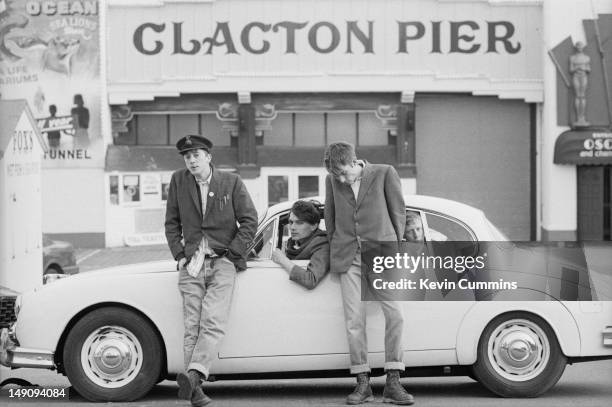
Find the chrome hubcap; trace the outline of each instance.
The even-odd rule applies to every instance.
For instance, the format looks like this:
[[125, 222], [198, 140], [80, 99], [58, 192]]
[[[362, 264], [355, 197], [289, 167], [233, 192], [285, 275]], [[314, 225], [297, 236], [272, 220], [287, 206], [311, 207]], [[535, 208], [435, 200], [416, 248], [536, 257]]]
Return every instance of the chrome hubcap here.
[[98, 385], [108, 388], [115, 388], [124, 386], [135, 378], [142, 366], [142, 348], [140, 343], [133, 333], [123, 327], [113, 326], [105, 326], [97, 329], [88, 336], [83, 345], [81, 352], [81, 361], [84, 371], [88, 378]]
[[496, 328], [489, 339], [488, 346], [488, 356], [491, 364], [498, 374], [507, 379], [514, 381], [527, 381], [537, 376], [545, 369], [550, 357], [550, 343], [544, 331], [534, 322], [524, 319], [514, 319], [505, 322]]

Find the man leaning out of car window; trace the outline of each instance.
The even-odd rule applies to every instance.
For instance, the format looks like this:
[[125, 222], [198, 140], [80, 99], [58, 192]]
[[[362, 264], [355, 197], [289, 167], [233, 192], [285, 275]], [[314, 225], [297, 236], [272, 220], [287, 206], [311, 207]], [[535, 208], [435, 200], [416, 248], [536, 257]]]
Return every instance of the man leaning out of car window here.
[[[319, 228], [320, 214], [314, 203], [309, 201], [299, 200], [293, 204], [289, 218], [289, 231], [291, 236], [287, 242], [286, 252], [276, 248], [272, 253], [272, 260], [283, 267], [289, 274], [289, 279], [309, 289], [315, 288], [329, 270], [329, 245], [326, 233]], [[291, 260], [310, 260], [306, 268], [298, 266]]]

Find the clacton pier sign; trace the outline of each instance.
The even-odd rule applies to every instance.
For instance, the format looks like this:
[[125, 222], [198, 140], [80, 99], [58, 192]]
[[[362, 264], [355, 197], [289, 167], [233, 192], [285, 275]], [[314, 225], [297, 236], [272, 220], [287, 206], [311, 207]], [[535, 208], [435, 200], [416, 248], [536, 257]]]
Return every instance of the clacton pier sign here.
[[[270, 92], [351, 91], [365, 85], [371, 87], [368, 91], [384, 92], [405, 89], [415, 92], [450, 91], [465, 92], [538, 102], [542, 100], [542, 8], [535, 2], [517, 4], [481, 2], [462, 2], [460, 7], [453, 2], [421, 0], [372, 2], [367, 1], [325, 0], [314, 2], [271, 2], [275, 6], [263, 7], [249, 0], [198, 2], [152, 2], [145, 8], [116, 1], [112, 1], [107, 18], [109, 98], [112, 104], [124, 104], [128, 100], [149, 100], [157, 96], [204, 92], [232, 92], [242, 89], [252, 92]], [[258, 81], [253, 81], [253, 77], [274, 78], [274, 89]], [[152, 85], [157, 86], [156, 95], [152, 95]]]
[[[328, 21], [283, 21], [272, 23], [253, 21], [243, 24], [216, 21], [211, 26], [203, 25], [204, 29], [210, 29], [212, 33], [202, 33], [192, 38], [184, 34], [185, 21], [159, 22], [146, 22], [140, 25], [134, 30], [133, 43], [137, 51], [146, 55], [154, 55], [164, 52], [174, 55], [209, 55], [216, 51], [228, 54], [251, 54], [258, 55], [271, 53], [296, 54], [306, 51], [311, 51], [321, 54], [339, 53], [350, 54], [375, 54], [381, 52], [374, 47], [376, 33], [382, 35], [389, 31], [389, 27], [396, 27], [395, 53], [409, 55], [411, 46], [415, 41], [427, 43], [430, 54], [519, 53], [522, 46], [520, 41], [513, 38], [517, 27], [510, 21], [477, 21], [473, 20], [451, 21], [392, 21], [386, 22], [364, 21], [348, 21], [338, 24]], [[272, 43], [277, 43], [277, 49], [273, 48]], [[302, 46], [301, 50], [297, 45], [298, 41]]]

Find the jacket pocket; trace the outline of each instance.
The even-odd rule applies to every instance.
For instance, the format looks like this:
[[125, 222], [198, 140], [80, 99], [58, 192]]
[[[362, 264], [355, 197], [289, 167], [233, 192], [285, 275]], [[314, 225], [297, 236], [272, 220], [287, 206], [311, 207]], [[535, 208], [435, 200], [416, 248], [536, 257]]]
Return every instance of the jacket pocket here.
[[229, 194], [224, 194], [216, 198], [216, 207], [217, 207], [219, 211], [224, 211], [231, 203], [231, 195]]

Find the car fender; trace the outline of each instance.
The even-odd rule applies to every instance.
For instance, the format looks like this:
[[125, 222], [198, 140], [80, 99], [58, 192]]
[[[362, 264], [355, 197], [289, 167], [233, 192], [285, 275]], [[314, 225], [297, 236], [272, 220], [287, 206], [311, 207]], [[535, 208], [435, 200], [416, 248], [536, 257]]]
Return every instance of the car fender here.
[[[78, 279], [78, 275], [51, 283], [39, 291], [31, 292], [24, 295], [22, 308], [17, 320], [16, 329], [17, 338], [23, 347], [48, 350], [56, 352], [61, 350], [61, 339], [65, 337], [66, 330], [85, 310], [94, 309], [105, 304], [120, 305], [135, 309], [151, 321], [160, 334], [166, 346], [180, 344], [182, 340], [182, 324], [180, 298], [177, 288], [174, 296], [161, 298], [155, 294], [159, 287], [169, 285], [177, 286], [178, 273], [151, 273], [153, 274], [101, 275], [94, 279]], [[91, 284], [96, 284], [93, 290]], [[78, 295], [84, 292], [88, 295]], [[56, 299], [62, 297], [62, 302]], [[133, 294], [138, 291], [138, 295]]]
[[460, 365], [471, 365], [476, 362], [478, 342], [482, 333], [489, 322], [503, 313], [521, 311], [537, 315], [545, 320], [554, 331], [563, 353], [567, 356], [580, 355], [581, 341], [579, 329], [570, 311], [560, 302], [551, 297], [551, 301], [484, 301], [478, 302], [465, 314], [457, 332], [456, 345], [457, 360]]

